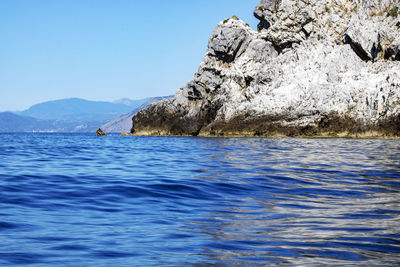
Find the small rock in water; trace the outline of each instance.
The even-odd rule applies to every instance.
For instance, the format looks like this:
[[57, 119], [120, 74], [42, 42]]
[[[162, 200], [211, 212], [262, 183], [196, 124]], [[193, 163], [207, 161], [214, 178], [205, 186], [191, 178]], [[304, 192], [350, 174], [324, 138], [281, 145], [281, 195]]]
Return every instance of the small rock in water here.
[[122, 136], [127, 136], [129, 135], [125, 132], [123, 132], [119, 135]]
[[99, 128], [96, 132], [97, 134], [97, 136], [104, 136], [108, 135]]

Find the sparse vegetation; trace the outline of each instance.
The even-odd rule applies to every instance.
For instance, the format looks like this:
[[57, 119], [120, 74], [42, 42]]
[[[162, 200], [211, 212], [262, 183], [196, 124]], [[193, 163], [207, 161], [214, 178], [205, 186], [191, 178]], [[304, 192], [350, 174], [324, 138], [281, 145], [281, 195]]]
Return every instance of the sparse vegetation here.
[[388, 17], [391, 16], [396, 18], [400, 13], [400, 8], [398, 7], [394, 7], [390, 9], [387, 14]]
[[325, 11], [328, 13], [332, 12], [331, 11], [329, 7], [327, 6], [325, 6]]
[[239, 20], [239, 18], [235, 15], [234, 15], [230, 18], [228, 18], [223, 21], [224, 24], [230, 20], [228, 19], [232, 19]]

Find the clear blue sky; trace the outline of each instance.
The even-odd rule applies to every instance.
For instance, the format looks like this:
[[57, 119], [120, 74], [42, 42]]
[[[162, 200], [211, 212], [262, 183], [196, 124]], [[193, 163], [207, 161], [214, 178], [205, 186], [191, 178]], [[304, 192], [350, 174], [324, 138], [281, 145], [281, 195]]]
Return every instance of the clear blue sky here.
[[261, 0], [86, 0], [0, 0], [0, 111], [11, 110], [23, 110], [34, 104], [45, 101], [73, 97], [110, 101], [125, 97], [135, 99], [172, 94], [192, 78], [207, 47], [208, 40], [216, 24], [228, 17], [235, 15], [255, 28], [258, 21], [253, 16], [253, 10]]

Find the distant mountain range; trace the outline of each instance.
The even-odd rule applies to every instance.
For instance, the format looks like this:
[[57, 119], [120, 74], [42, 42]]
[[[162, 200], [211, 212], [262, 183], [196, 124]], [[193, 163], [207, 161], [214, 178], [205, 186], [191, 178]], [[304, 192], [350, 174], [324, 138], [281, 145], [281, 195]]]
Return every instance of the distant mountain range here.
[[0, 132], [29, 132], [42, 130], [45, 131], [50, 131], [51, 127], [49, 122], [40, 120], [30, 117], [17, 115], [13, 113], [9, 112], [0, 112]]
[[92, 121], [110, 120], [122, 114], [129, 112], [133, 109], [141, 105], [147, 101], [147, 99], [143, 99], [134, 101], [123, 100], [114, 102], [92, 101], [76, 98], [71, 98], [69, 99], [64, 99], [46, 102], [35, 105], [26, 110], [19, 113], [19, 115], [28, 116], [40, 119], [48, 120], [85, 121], [83, 122]]
[[92, 132], [109, 121], [113, 121], [123, 115], [128, 116], [130, 113], [139, 111], [141, 106], [145, 107], [149, 102], [159, 98], [148, 98], [137, 100], [133, 100], [125, 98], [113, 102], [97, 101], [92, 101], [76, 98], [70, 98], [40, 103], [33, 106], [26, 110], [18, 112], [0, 112], [0, 132]]

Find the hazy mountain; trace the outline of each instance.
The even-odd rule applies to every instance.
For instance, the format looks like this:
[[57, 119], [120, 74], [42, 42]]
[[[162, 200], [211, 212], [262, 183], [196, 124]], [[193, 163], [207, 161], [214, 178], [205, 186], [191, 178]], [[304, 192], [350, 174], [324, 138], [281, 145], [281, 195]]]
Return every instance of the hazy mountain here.
[[41, 131], [45, 131], [50, 129], [50, 123], [46, 121], [39, 120], [31, 117], [17, 115], [13, 113], [9, 112], [0, 112], [0, 132], [24, 132]]
[[148, 99], [148, 98], [136, 100], [134, 100], [127, 98], [123, 98], [116, 100], [111, 103], [117, 104], [121, 104], [132, 107], [136, 107], [135, 108], [141, 105], [147, 101]]
[[164, 99], [170, 99], [174, 96], [165, 96], [163, 97], [155, 97], [147, 99], [147, 101], [140, 106], [136, 108], [130, 112], [112, 120], [101, 126], [101, 129], [106, 132], [113, 133], [129, 132], [132, 127], [132, 117], [138, 112], [143, 109], [148, 107], [151, 104], [160, 101]]
[[76, 98], [71, 98], [45, 102], [37, 104], [24, 111], [14, 113], [8, 112], [4, 112], [0, 113], [0, 132], [89, 132], [93, 132], [102, 125], [108, 121], [134, 110], [145, 103], [150, 99], [132, 100], [126, 98], [112, 102], [98, 101], [92, 101]]
[[[80, 122], [97, 121], [106, 121], [115, 118], [115, 117], [128, 112], [146, 102], [148, 99], [134, 100], [124, 99], [124, 102], [114, 102], [116, 103], [101, 101], [92, 101], [76, 98], [71, 98], [69, 99], [64, 99], [46, 102], [35, 105], [26, 110], [19, 113], [19, 115], [34, 117], [38, 119], [53, 120], [78, 121]], [[128, 102], [128, 104], [124, 103]]]

